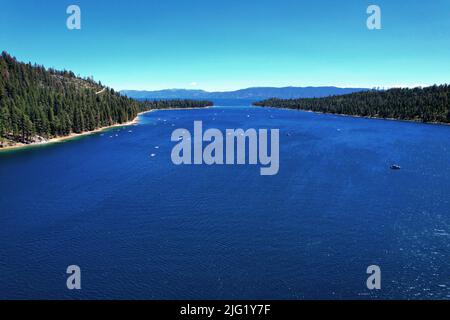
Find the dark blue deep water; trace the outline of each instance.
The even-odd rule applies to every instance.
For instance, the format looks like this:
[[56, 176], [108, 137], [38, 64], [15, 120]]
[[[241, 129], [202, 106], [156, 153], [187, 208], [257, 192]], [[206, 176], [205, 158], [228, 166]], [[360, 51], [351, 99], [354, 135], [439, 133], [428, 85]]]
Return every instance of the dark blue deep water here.
[[[217, 107], [203, 110], [158, 111], [142, 115], [140, 125], [109, 131], [68, 142], [0, 154], [0, 298], [113, 299], [370, 299], [382, 298], [417, 299], [450, 298], [450, 127], [391, 121], [366, 119], [283, 110], [242, 107]], [[170, 134], [176, 128], [193, 129], [193, 120], [203, 120], [204, 127], [229, 128], [280, 128], [280, 170], [277, 176], [260, 176], [258, 166], [174, 166], [170, 159], [171, 148]], [[66, 289], [66, 267], [73, 264], [80, 265], [82, 272], [82, 288], [79, 292]], [[382, 274], [381, 291], [369, 291], [366, 287], [366, 268], [373, 264], [380, 265]], [[402, 171], [389, 170], [392, 163], [401, 164]]]

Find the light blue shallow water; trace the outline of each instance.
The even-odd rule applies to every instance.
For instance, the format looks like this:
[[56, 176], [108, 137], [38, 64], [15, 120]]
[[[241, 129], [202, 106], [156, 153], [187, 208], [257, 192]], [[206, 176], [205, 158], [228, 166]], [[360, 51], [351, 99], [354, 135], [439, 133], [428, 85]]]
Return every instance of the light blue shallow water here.
[[[69, 299], [91, 298], [150, 299], [249, 299], [450, 298], [450, 127], [316, 114], [296, 111], [242, 107], [217, 107], [203, 110], [159, 111], [145, 114], [138, 126], [111, 131], [60, 144], [0, 154], [0, 298], [46, 298]], [[192, 130], [194, 120], [202, 120], [205, 128], [280, 128], [280, 173], [275, 176], [260, 176], [258, 166], [174, 166], [170, 159], [171, 148], [170, 134], [176, 127]], [[66, 267], [73, 264], [80, 265], [82, 272], [82, 291], [66, 290]], [[382, 272], [382, 290], [374, 292], [366, 288], [366, 267], [373, 264], [380, 265]], [[402, 170], [393, 172], [389, 167], [394, 163], [401, 164]]]

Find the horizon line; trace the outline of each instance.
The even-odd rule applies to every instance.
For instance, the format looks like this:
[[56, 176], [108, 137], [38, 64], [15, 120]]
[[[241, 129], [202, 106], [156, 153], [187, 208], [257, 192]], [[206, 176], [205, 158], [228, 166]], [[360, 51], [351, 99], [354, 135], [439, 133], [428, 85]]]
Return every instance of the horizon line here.
[[448, 85], [449, 83], [436, 83], [432, 84], [419, 84], [405, 85], [401, 84], [380, 86], [349, 86], [327, 85], [323, 85], [313, 86], [315, 85], [297, 86], [293, 85], [287, 86], [257, 86], [243, 87], [238, 89], [216, 90], [209, 90], [198, 88], [180, 88], [172, 87], [174, 88], [154, 89], [122, 89], [116, 90], [120, 92], [125, 91], [145, 91], [149, 92], [168, 91], [174, 91], [178, 90], [187, 91], [201, 91], [209, 93], [219, 93], [232, 92], [241, 90], [252, 89], [261, 89], [266, 88], [275, 89], [298, 88], [327, 88], [350, 89], [366, 89], [370, 90], [377, 89], [386, 90], [390, 89], [405, 88], [411, 89], [416, 88], [423, 88], [427, 87], [444, 85]]

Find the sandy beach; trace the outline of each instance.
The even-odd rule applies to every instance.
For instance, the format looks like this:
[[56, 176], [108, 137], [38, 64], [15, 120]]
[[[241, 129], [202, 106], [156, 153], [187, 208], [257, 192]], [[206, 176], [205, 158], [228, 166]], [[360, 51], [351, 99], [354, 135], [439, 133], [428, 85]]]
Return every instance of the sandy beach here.
[[[126, 123], [119, 124], [115, 124], [111, 126], [108, 126], [96, 129], [92, 131], [87, 131], [82, 133], [76, 134], [78, 133], [72, 133], [67, 136], [51, 138], [44, 142], [26, 144], [22, 143], [18, 143], [12, 146], [0, 148], [0, 152], [26, 148], [45, 145], [67, 141], [73, 139], [80, 137], [102, 132], [102, 131], [117, 127], [133, 126], [139, 123], [139, 119], [140, 115], [150, 112], [157, 111], [183, 110], [200, 109], [198, 108], [167, 108], [163, 109], [154, 109], [138, 113], [135, 119]], [[211, 107], [205, 107], [206, 109]]]
[[26, 148], [45, 145], [67, 141], [73, 139], [80, 137], [102, 132], [103, 131], [113, 128], [118, 127], [132, 126], [139, 123], [139, 116], [143, 114], [157, 110], [158, 109], [153, 109], [148, 111], [142, 112], [137, 114], [136, 118], [131, 121], [124, 123], [120, 124], [116, 124], [81, 133], [77, 134], [78, 133], [72, 133], [67, 136], [51, 138], [44, 142], [27, 144], [22, 143], [18, 143], [12, 146], [0, 148], [0, 152]]
[[[9, 151], [11, 150], [28, 148], [56, 143], [62, 142], [93, 134], [101, 132], [112, 128], [133, 126], [139, 123], [139, 116], [145, 113], [156, 111], [179, 110], [185, 110], [200, 109], [198, 108], [167, 108], [165, 109], [154, 109], [138, 113], [136, 117], [131, 121], [125, 123], [121, 123], [115, 124], [111, 126], [104, 127], [93, 130], [80, 133], [72, 133], [68, 136], [52, 138], [44, 142], [26, 144], [24, 143], [16, 143], [15, 145], [2, 148], [0, 148], [0, 152], [5, 151]], [[199, 108], [202, 109], [210, 108], [211, 107]]]

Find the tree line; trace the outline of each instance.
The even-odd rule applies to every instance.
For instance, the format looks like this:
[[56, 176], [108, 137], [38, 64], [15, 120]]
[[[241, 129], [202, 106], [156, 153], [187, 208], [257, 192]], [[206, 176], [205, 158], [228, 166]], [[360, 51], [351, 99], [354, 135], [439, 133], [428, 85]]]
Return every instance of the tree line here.
[[80, 78], [70, 71], [59, 71], [51, 68], [47, 69], [40, 65], [19, 62], [7, 53], [3, 52], [0, 57], [0, 146], [2, 141], [29, 143], [37, 136], [49, 138], [90, 131], [103, 127], [125, 123], [134, 119], [139, 112], [170, 107], [185, 108], [209, 106], [213, 103], [205, 101], [180, 100], [160, 101], [150, 101], [140, 102], [121, 95], [110, 88], [104, 87], [100, 82], [96, 82], [91, 78]]
[[409, 89], [407, 88], [391, 89], [383, 91], [376, 90], [360, 92], [338, 96], [333, 96], [322, 98], [280, 99], [269, 99], [253, 104], [259, 106], [285, 108], [337, 114], [341, 114], [368, 117], [387, 118], [428, 122], [450, 123], [450, 85], [435, 85], [430, 87]]
[[171, 100], [142, 100], [141, 104], [143, 105], [143, 109], [147, 110], [156, 109], [164, 109], [177, 108], [182, 109], [201, 108], [213, 106], [213, 102], [200, 100], [180, 99], [173, 99]]

